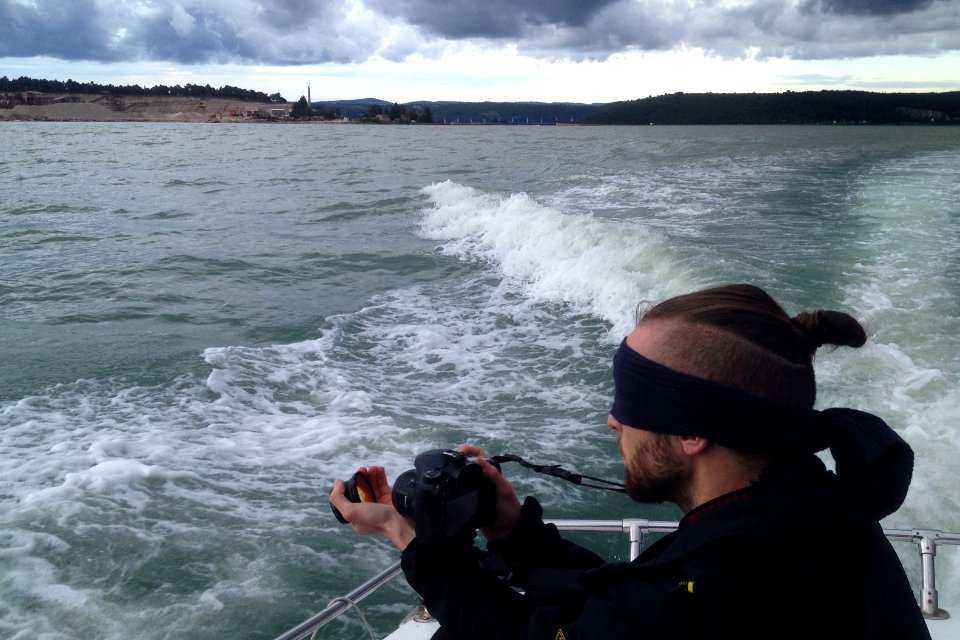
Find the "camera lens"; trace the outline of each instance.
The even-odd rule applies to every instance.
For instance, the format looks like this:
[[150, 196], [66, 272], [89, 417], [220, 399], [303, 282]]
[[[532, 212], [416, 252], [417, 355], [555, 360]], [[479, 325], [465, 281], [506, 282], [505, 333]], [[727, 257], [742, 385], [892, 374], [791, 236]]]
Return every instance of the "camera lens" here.
[[393, 485], [392, 494], [392, 501], [397, 511], [402, 515], [413, 518], [416, 504], [417, 476], [417, 472], [414, 468], [405, 472], [398, 477]]
[[[376, 498], [371, 484], [365, 473], [357, 472], [349, 479], [344, 482], [345, 489], [344, 490], [345, 495], [349, 501], [355, 503], [374, 502]], [[331, 504], [331, 508], [337, 520], [343, 524], [349, 524], [336, 507]]]
[[375, 502], [375, 495], [370, 482], [366, 475], [360, 472], [356, 472], [349, 480], [345, 482], [345, 493], [349, 500], [354, 503], [371, 502]]

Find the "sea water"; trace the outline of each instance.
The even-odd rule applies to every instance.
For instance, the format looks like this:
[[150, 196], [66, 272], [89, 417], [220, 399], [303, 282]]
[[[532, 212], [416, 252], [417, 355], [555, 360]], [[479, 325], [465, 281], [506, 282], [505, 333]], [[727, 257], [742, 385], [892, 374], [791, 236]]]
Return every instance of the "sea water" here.
[[[418, 451], [467, 443], [609, 479], [623, 478], [614, 436], [604, 425], [611, 395], [610, 356], [632, 325], [637, 304], [711, 285], [745, 281], [767, 288], [791, 313], [818, 308], [845, 309], [866, 324], [870, 341], [861, 349], [822, 350], [817, 358], [819, 407], [849, 406], [881, 414], [914, 448], [918, 461], [907, 502], [884, 526], [960, 530], [960, 507], [955, 489], [960, 455], [960, 127], [538, 127], [5, 123], [0, 132], [0, 637], [24, 639], [274, 638], [397, 558], [387, 542], [358, 536], [333, 518], [326, 497], [333, 481], [364, 464], [383, 463], [392, 479], [410, 467]], [[674, 507], [640, 505], [506, 465], [520, 495], [537, 494], [550, 517], [679, 517]], [[416, 600], [401, 580], [362, 606], [372, 625], [385, 632]], [[937, 576], [942, 592], [960, 593], [958, 551], [941, 548]], [[327, 637], [364, 638], [360, 617], [353, 612], [328, 630]], [[625, 557], [625, 540], [584, 539], [611, 557]], [[901, 550], [915, 579], [918, 564], [909, 545]]]

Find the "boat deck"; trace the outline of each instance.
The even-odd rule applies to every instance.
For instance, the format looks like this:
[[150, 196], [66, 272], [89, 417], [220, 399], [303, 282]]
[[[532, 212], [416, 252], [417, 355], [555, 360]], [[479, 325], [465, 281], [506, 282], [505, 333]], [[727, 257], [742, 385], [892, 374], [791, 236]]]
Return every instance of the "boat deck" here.
[[[915, 529], [884, 529], [886, 536], [894, 543], [913, 543], [917, 548], [921, 570], [921, 583], [918, 594], [918, 602], [924, 614], [932, 640], [960, 640], [960, 593], [952, 593], [942, 597], [936, 587], [935, 563], [938, 547], [945, 545], [960, 545], [960, 534], [919, 528]], [[359, 602], [401, 573], [398, 562], [344, 596], [335, 599], [323, 610], [280, 636], [275, 640], [297, 640], [320, 637], [319, 632], [323, 626], [350, 608], [357, 607]], [[654, 521], [643, 519], [626, 519], [622, 520], [551, 520], [560, 530], [575, 531], [588, 531], [625, 534], [629, 537], [630, 559], [637, 557], [643, 547], [645, 535], [653, 533], [665, 533], [675, 530], [678, 525], [676, 521]], [[439, 624], [423, 608], [416, 608], [383, 640], [429, 640]], [[376, 632], [368, 627], [369, 635], [376, 640]]]

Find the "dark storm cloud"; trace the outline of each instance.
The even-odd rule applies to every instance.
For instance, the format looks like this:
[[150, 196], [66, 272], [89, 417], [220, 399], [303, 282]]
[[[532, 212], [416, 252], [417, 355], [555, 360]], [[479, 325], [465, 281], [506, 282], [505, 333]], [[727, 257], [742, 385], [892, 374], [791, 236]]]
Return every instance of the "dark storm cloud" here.
[[492, 38], [515, 38], [523, 36], [533, 27], [552, 25], [563, 27], [585, 27], [595, 15], [606, 7], [616, 3], [620, 0], [525, 0], [491, 0], [484, 2], [472, 0], [371, 0], [368, 4], [385, 14], [402, 20], [431, 34], [452, 39], [471, 37]]
[[700, 48], [721, 57], [768, 56], [820, 59], [902, 53], [929, 55], [960, 49], [960, 0], [798, 0], [800, 4], [781, 0], [515, 0], [279, 0], [43, 0], [0, 0], [0, 57], [50, 56], [63, 59], [105, 61], [159, 60], [188, 63], [227, 62], [286, 64], [364, 61], [376, 53], [395, 61], [415, 53], [432, 56], [450, 42], [469, 41], [480, 46], [512, 44], [522, 53], [543, 58], [602, 59], [627, 50], [667, 50], [680, 47]]
[[173, 15], [158, 15], [137, 23], [130, 37], [145, 54], [147, 58], [157, 60], [170, 60], [186, 63], [201, 63], [210, 60], [253, 59], [258, 51], [250, 43], [239, 37], [236, 29], [225, 23], [220, 15], [208, 10], [196, 10], [191, 13], [184, 12]]
[[927, 8], [932, 4], [933, 0], [810, 0], [803, 5], [805, 11], [818, 10], [827, 13], [855, 16], [879, 15], [883, 16], [910, 13]]
[[284, 31], [296, 28], [310, 22], [323, 15], [325, 6], [331, 4], [322, 0], [274, 0], [270, 2], [258, 2], [257, 14], [264, 24], [272, 28]]
[[29, 57], [42, 55], [68, 59], [111, 60], [112, 56], [107, 45], [110, 36], [98, 19], [98, 11], [95, 0], [78, 0], [68, 3], [63, 3], [56, 0], [39, 0], [30, 6], [4, 0], [0, 4], [0, 57]]

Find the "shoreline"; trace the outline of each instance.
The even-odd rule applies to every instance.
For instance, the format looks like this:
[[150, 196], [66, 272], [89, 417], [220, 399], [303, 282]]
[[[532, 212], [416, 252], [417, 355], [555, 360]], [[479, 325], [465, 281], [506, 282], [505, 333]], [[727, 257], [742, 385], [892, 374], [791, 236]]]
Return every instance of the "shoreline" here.
[[[28, 91], [24, 92], [0, 94], [0, 122], [130, 122], [153, 123], [212, 123], [337, 125], [344, 124], [380, 124], [356, 119], [326, 120], [321, 119], [295, 120], [288, 118], [294, 103], [269, 103], [245, 101], [226, 98], [212, 98], [173, 96], [121, 96], [110, 94], [57, 94]], [[526, 123], [471, 121], [452, 121], [421, 123], [427, 126], [577, 126], [790, 126], [960, 126], [960, 120], [949, 118], [943, 120], [919, 118], [896, 122], [861, 122], [831, 119], [820, 122], [747, 123], [725, 124], [656, 122], [632, 123], [553, 122], [545, 123]]]
[[147, 96], [115, 96], [107, 94], [45, 94], [37, 92], [25, 92], [21, 94], [0, 96], [0, 121], [105, 122], [182, 122], [193, 123], [216, 122], [271, 122], [270, 109], [281, 109], [288, 114], [292, 105], [288, 103], [263, 103], [213, 98]]

